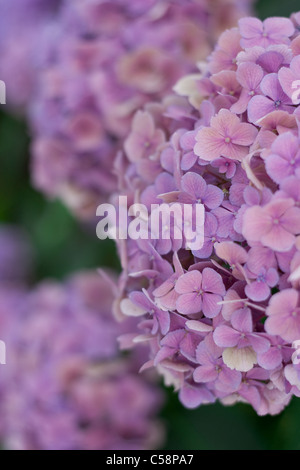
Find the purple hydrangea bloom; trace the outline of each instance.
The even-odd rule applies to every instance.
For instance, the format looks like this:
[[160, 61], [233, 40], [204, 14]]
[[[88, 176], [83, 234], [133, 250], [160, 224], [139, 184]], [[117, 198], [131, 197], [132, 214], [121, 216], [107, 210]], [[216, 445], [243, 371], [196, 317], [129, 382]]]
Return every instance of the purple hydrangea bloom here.
[[[300, 339], [300, 208], [299, 178], [300, 118], [299, 100], [293, 100], [290, 86], [292, 78], [297, 77], [300, 52], [299, 13], [290, 18], [270, 18], [262, 22], [254, 18], [240, 20], [239, 26], [222, 34], [214, 51], [199, 73], [183, 77], [175, 86], [176, 96], [165, 98], [158, 104], [148, 105], [143, 109], [152, 116], [152, 135], [165, 137], [150, 152], [132, 154], [125, 145], [124, 157], [127, 162], [125, 176], [120, 179], [120, 193], [130, 195], [130, 202], [149, 201], [161, 201], [170, 205], [177, 202], [190, 204], [194, 208], [203, 203], [205, 209], [204, 244], [199, 249], [182, 244], [178, 249], [171, 242], [160, 256], [161, 269], [157, 269], [157, 261], [147, 258], [147, 270], [137, 272], [134, 262], [159, 243], [149, 240], [136, 240], [118, 241], [123, 271], [121, 275], [122, 294], [115, 304], [115, 312], [124, 317], [135, 316], [140, 320], [134, 343], [147, 342], [149, 349], [149, 359], [143, 368], [154, 367], [164, 378], [166, 385], [174, 385], [184, 406], [192, 408], [219, 400], [226, 405], [241, 402], [250, 403], [259, 415], [280, 413], [294, 395], [300, 397], [300, 370], [297, 360], [297, 343]], [[126, 139], [131, 143], [135, 131], [134, 127]], [[141, 303], [141, 294], [148, 303], [147, 309]]]
[[213, 270], [209, 268], [205, 268], [201, 274], [197, 269], [184, 274], [178, 279], [175, 285], [175, 290], [179, 296], [176, 303], [176, 308], [178, 312], [185, 315], [194, 314], [202, 311], [206, 317], [211, 318], [217, 315], [221, 309], [219, 303], [225, 294], [225, 288], [221, 276]]
[[[120, 147], [121, 141], [128, 135], [131, 119], [135, 111], [149, 101], [160, 100], [167, 94], [182, 75], [197, 70], [196, 63], [206, 57], [219, 33], [234, 24], [241, 15], [249, 11], [252, 0], [239, 1], [235, 0], [169, 0], [136, 2], [119, 0], [112, 2], [101, 0], [61, 0], [61, 7], [53, 22], [43, 28], [43, 33], [35, 52], [35, 61], [37, 68], [34, 98], [28, 110], [34, 135], [32, 173], [35, 186], [51, 197], [60, 197], [78, 216], [89, 218], [95, 216], [95, 208], [115, 190], [117, 178], [113, 170], [113, 162]], [[140, 159], [165, 141], [161, 130], [155, 131], [151, 116], [145, 112], [140, 112], [135, 119], [134, 131], [127, 140], [125, 146], [129, 158]]]
[[63, 284], [45, 282], [28, 292], [24, 292], [18, 296], [16, 291], [1, 291], [1, 306], [0, 310], [1, 338], [5, 339], [9, 354], [6, 365], [1, 374], [1, 427], [3, 442], [6, 448], [21, 450], [128, 450], [154, 448], [160, 444], [163, 437], [163, 429], [155, 417], [162, 403], [162, 396], [154, 384], [137, 373], [141, 361], [137, 357], [123, 358], [118, 355], [117, 336], [127, 331], [111, 317], [112, 299], [110, 286], [95, 273], [80, 273]]
[[44, 29], [54, 16], [59, 8], [63, 0], [0, 0], [0, 51], [1, 57], [0, 72], [1, 80], [5, 81], [7, 98], [9, 105], [18, 108], [22, 108], [28, 105], [34, 90], [36, 57], [35, 52], [37, 44], [40, 44]]

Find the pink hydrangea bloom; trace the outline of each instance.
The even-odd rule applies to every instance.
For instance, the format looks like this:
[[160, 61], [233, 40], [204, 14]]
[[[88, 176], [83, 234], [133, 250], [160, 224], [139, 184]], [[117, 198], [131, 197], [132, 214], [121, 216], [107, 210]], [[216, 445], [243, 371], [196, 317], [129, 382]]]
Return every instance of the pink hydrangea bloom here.
[[[143, 368], [155, 368], [164, 378], [166, 384], [174, 386], [184, 407], [192, 408], [219, 400], [226, 405], [241, 401], [250, 403], [259, 415], [280, 413], [294, 395], [300, 396], [300, 370], [294, 360], [295, 349], [293, 342], [300, 339], [299, 296], [300, 274], [300, 198], [299, 185], [300, 111], [298, 102], [293, 102], [284, 78], [295, 73], [300, 51], [297, 45], [300, 37], [295, 18], [290, 19], [270, 18], [263, 22], [252, 18], [243, 19], [236, 29], [225, 31], [199, 75], [185, 77], [174, 87], [178, 96], [167, 97], [158, 104], [147, 105], [145, 110], [152, 115], [156, 129], [164, 132], [165, 144], [156, 147], [136, 161], [139, 152], [127, 159], [126, 175], [120, 179], [120, 191], [131, 195], [131, 201], [147, 200], [148, 206], [151, 201], [172, 204], [176, 201], [188, 203], [194, 208], [201, 202], [205, 207], [204, 243], [202, 247], [176, 247], [174, 243], [164, 244], [168, 251], [160, 252], [159, 269], [157, 255], [148, 258], [158, 244], [151, 240], [130, 240], [118, 242], [123, 270], [121, 276], [122, 292], [114, 307], [120, 317], [139, 316], [140, 321], [134, 342], [146, 342], [149, 349], [149, 359]], [[135, 265], [138, 259], [145, 260], [147, 269], [138, 272]]]
[[175, 285], [175, 291], [179, 296], [176, 303], [176, 308], [178, 312], [185, 315], [194, 314], [202, 311], [209, 318], [216, 316], [222, 308], [218, 304], [222, 299], [225, 294], [225, 288], [223, 284], [221, 276], [213, 270], [209, 268], [205, 268], [201, 274], [199, 271], [194, 270], [182, 275], [177, 281]]
[[271, 73], [264, 77], [260, 84], [260, 90], [262, 94], [254, 96], [250, 101], [248, 108], [248, 115], [250, 122], [258, 123], [260, 119], [271, 113], [275, 110], [282, 110], [291, 113], [294, 111], [291, 100], [283, 91], [276, 73]]
[[217, 116], [213, 117], [210, 124], [210, 127], [206, 127], [200, 130], [196, 137], [197, 143], [194, 148], [195, 154], [204, 160], [211, 161], [223, 156], [235, 160], [241, 161], [249, 152], [249, 148], [253, 143], [257, 135], [257, 131], [255, 127], [247, 123], [242, 123], [236, 115], [225, 109], [222, 109]]
[[299, 340], [300, 334], [300, 325], [299, 320], [300, 316], [299, 299], [299, 292], [292, 289], [286, 289], [283, 291], [278, 293], [271, 298], [267, 311], [268, 318], [266, 322], [266, 331], [274, 335], [279, 334], [286, 342], [291, 342]]
[[244, 215], [243, 234], [250, 243], [255, 242], [261, 242], [263, 246], [269, 247], [273, 250], [281, 252], [289, 251], [293, 246], [295, 242], [295, 235], [300, 234], [300, 209], [296, 207], [293, 199], [285, 198], [287, 199], [275, 199], [263, 207], [259, 206], [254, 206], [248, 209]]
[[241, 47], [248, 48], [256, 46], [260, 46], [265, 48], [270, 45], [277, 44], [284, 44], [290, 42], [290, 37], [295, 33], [295, 28], [291, 20], [286, 18], [268, 18], [263, 22], [255, 18], [244, 18], [239, 21], [239, 27], [242, 39], [241, 42]]
[[[2, 53], [2, 78], [6, 78], [10, 94], [16, 97], [34, 86], [34, 93], [27, 109], [34, 140], [32, 151], [32, 177], [35, 186], [51, 198], [59, 197], [78, 217], [90, 219], [94, 217], [96, 208], [101, 202], [106, 201], [117, 186], [117, 176], [113, 168], [113, 163], [124, 139], [129, 156], [134, 152], [136, 160], [144, 151], [149, 152], [162, 141], [161, 130], [151, 136], [152, 123], [142, 137], [136, 129], [128, 136], [132, 117], [136, 110], [149, 101], [160, 100], [170, 92], [178, 79], [184, 74], [197, 71], [196, 63], [206, 57], [219, 34], [227, 28], [233, 26], [242, 15], [249, 12], [253, 0], [188, 0], [167, 0], [134, 2], [130, 0], [115, 0], [111, 2], [100, 0], [1, 0], [0, 4], [12, 4], [0, 18], [0, 25], [5, 22], [4, 32], [0, 34], [0, 49]], [[32, 4], [40, 16], [31, 14], [32, 10], [26, 8]], [[117, 173], [124, 173], [122, 166]], [[22, 85], [22, 80], [31, 83]]]
[[266, 166], [269, 176], [278, 184], [288, 177], [295, 174], [300, 166], [300, 156], [299, 141], [294, 134], [287, 132], [278, 137], [274, 142], [271, 148], [271, 151], [266, 160]]

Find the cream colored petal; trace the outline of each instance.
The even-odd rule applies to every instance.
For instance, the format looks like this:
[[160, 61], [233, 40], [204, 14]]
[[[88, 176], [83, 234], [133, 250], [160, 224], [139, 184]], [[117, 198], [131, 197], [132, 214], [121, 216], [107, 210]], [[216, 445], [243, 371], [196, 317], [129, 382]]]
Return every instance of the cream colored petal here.
[[239, 349], [235, 347], [233, 348], [229, 348], [225, 349], [222, 356], [224, 362], [230, 369], [235, 370], [242, 372], [246, 372], [250, 371], [257, 362], [257, 357], [255, 351], [250, 347], [243, 348]]
[[127, 316], [138, 317], [143, 315], [146, 313], [145, 309], [143, 309], [134, 304], [130, 299], [126, 298], [121, 301], [120, 306], [122, 313]]

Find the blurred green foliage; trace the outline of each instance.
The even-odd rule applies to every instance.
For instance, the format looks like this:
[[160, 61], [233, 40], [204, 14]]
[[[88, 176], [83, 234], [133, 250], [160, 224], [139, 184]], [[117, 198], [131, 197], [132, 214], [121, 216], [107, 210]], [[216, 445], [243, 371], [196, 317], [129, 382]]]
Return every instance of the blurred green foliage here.
[[299, 0], [258, 0], [256, 3], [256, 7], [257, 15], [262, 19], [271, 16], [288, 16], [294, 12], [299, 11], [300, 5]]
[[[114, 245], [110, 240], [105, 242], [97, 240], [94, 226], [87, 227], [77, 222], [63, 206], [60, 202], [47, 200], [31, 187], [29, 175], [29, 137], [25, 124], [20, 120], [2, 112], [0, 116], [0, 222], [19, 224], [26, 230], [35, 250], [36, 264], [35, 281], [48, 277], [59, 279], [79, 269], [96, 268], [100, 266], [119, 267]], [[240, 404], [233, 407], [225, 407], [219, 404], [201, 407], [197, 410], [186, 410], [180, 405], [177, 396], [170, 390], [166, 390], [168, 399], [162, 415], [167, 427], [167, 438], [166, 449], [181, 450], [262, 450], [267, 449], [300, 450], [300, 399], [296, 400], [280, 415], [275, 417], [258, 417], [250, 406]], [[262, 19], [268, 16], [287, 15], [299, 9], [299, 0], [259, 0], [256, 6], [258, 14]]]

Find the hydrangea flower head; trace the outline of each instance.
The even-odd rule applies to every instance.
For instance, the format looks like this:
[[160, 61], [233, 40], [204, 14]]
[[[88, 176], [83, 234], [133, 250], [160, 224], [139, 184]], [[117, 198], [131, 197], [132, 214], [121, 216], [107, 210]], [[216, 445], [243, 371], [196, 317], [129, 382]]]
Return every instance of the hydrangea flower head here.
[[[128, 134], [133, 113], [147, 102], [162, 99], [172, 88], [181, 76], [196, 70], [195, 63], [205, 58], [210, 51], [219, 32], [232, 25], [244, 13], [249, 12], [252, 1], [222, 0], [172, 0], [131, 2], [132, 0], [117, 0], [110, 2], [99, 0], [61, 0], [61, 7], [52, 24], [45, 28], [37, 55], [37, 79], [34, 99], [29, 111], [34, 138], [32, 172], [35, 186], [51, 197], [60, 197], [80, 217], [93, 217], [97, 206], [115, 190], [117, 177], [113, 171], [113, 161], [120, 147], [120, 143]], [[128, 153], [138, 159], [165, 140], [160, 130], [155, 134], [150, 115], [142, 111], [135, 119], [135, 132], [126, 143]]]
[[122, 332], [126, 332], [123, 327], [115, 323], [111, 314], [112, 302], [110, 286], [96, 273], [80, 273], [63, 284], [44, 282], [31, 291], [22, 293], [21, 297], [11, 292], [1, 292], [0, 320], [9, 355], [9, 359], [0, 379], [2, 439], [6, 448], [18, 450], [135, 450], [153, 448], [159, 445], [163, 436], [163, 429], [155, 417], [162, 403], [162, 397], [155, 385], [137, 374], [140, 360], [136, 357], [121, 358], [118, 354], [117, 337]]
[[[205, 211], [204, 244], [200, 247], [169, 244], [166, 252], [157, 240], [120, 240], [118, 244], [123, 270], [121, 277], [122, 294], [115, 306], [116, 313], [125, 317], [133, 316], [142, 294], [149, 304], [138, 311], [140, 326], [133, 344], [146, 341], [149, 348], [149, 359], [144, 368], [155, 368], [164, 378], [166, 384], [174, 386], [182, 403], [189, 408], [219, 400], [226, 405], [241, 402], [250, 403], [259, 415], [279, 413], [300, 390], [300, 367], [295, 359], [300, 338], [299, 295], [300, 277], [300, 221], [299, 100], [292, 95], [292, 81], [297, 78], [300, 53], [297, 14], [289, 18], [270, 18], [262, 22], [255, 18], [241, 19], [237, 27], [222, 34], [215, 49], [198, 74], [183, 77], [176, 85], [176, 96], [164, 98], [159, 104], [146, 105], [144, 111], [151, 115], [156, 135], [164, 135], [156, 147], [151, 148], [151, 154], [136, 154], [125, 144], [124, 153], [128, 163], [126, 173], [120, 177], [120, 191], [130, 195], [130, 201], [153, 203], [186, 203], [194, 207], [202, 203]], [[147, 259], [142, 269], [137, 268], [137, 259]], [[132, 142], [135, 131], [134, 125], [126, 141]], [[156, 256], [149, 259], [150, 250], [156, 250]], [[163, 324], [158, 318], [167, 319]]]

